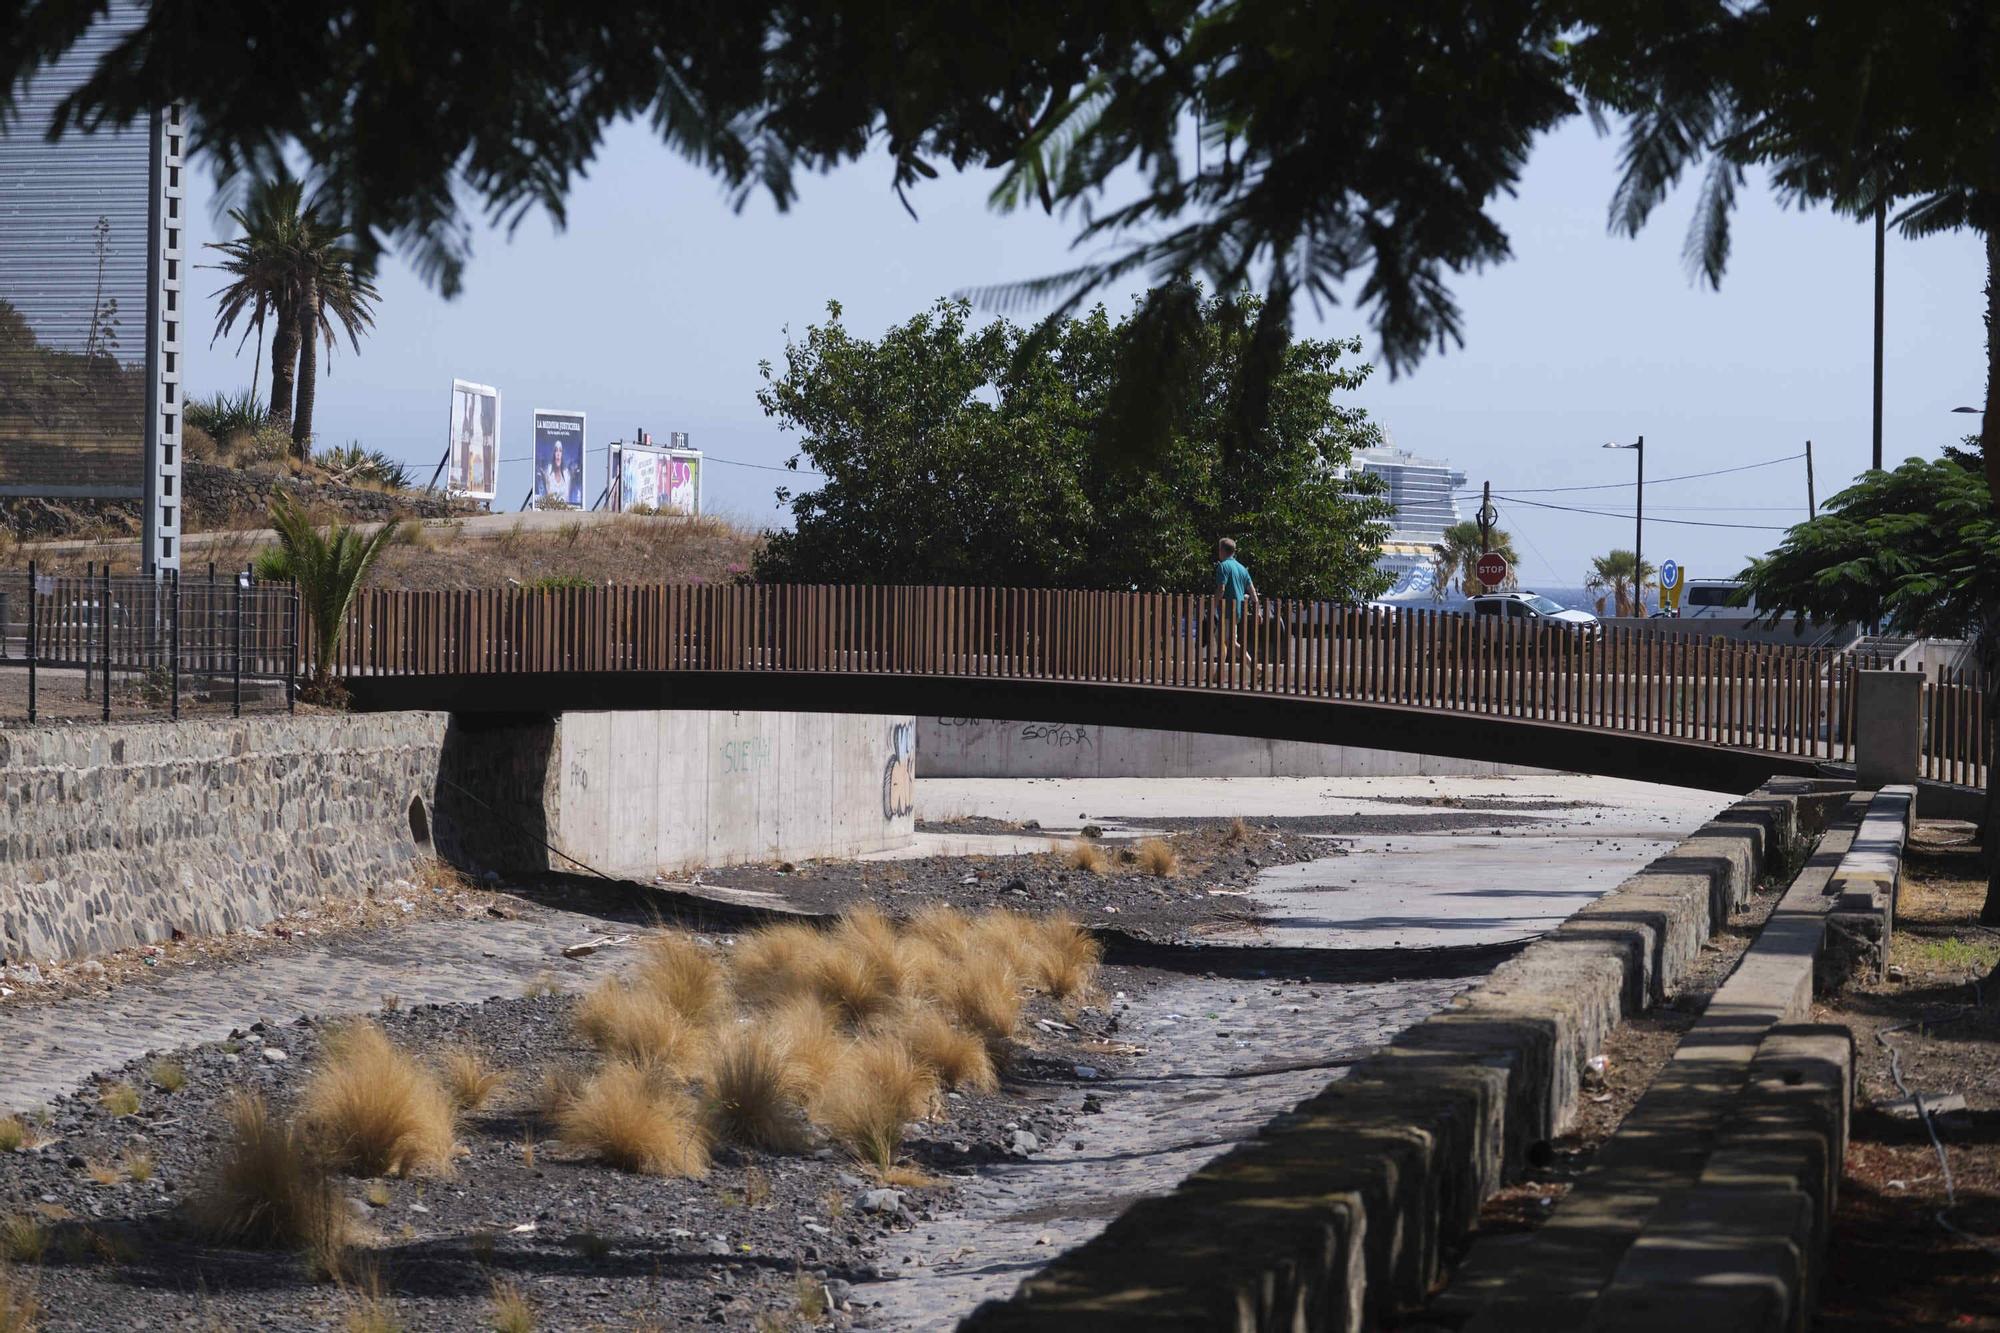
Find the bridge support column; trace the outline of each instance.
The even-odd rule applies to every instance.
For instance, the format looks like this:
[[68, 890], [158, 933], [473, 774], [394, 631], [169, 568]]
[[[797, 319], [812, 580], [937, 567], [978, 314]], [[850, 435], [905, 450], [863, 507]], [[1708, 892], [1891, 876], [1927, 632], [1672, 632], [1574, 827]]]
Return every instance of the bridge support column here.
[[1914, 784], [1919, 778], [1922, 736], [1922, 673], [1885, 670], [1859, 671], [1856, 701], [1856, 778], [1858, 787], [1872, 790], [1896, 784]]

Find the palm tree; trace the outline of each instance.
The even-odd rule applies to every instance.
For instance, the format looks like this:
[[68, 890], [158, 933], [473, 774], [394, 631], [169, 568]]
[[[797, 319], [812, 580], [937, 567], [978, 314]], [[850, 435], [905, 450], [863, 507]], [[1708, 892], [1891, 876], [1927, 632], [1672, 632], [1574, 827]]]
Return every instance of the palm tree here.
[[1475, 572], [1479, 557], [1489, 551], [1499, 554], [1508, 561], [1509, 574], [1501, 586], [1504, 590], [1518, 587], [1518, 579], [1512, 571], [1519, 561], [1509, 533], [1497, 528], [1490, 529], [1488, 544], [1482, 549], [1480, 525], [1476, 522], [1464, 520], [1445, 529], [1443, 541], [1434, 546], [1433, 562], [1436, 574], [1432, 595], [1441, 602], [1454, 585], [1466, 597], [1478, 596], [1487, 590]]
[[238, 318], [246, 319], [245, 340], [253, 328], [258, 333], [260, 360], [264, 323], [273, 320], [269, 421], [292, 430], [295, 452], [304, 458], [310, 450], [320, 340], [331, 350], [338, 328], [345, 330], [357, 354], [359, 333], [372, 326], [377, 289], [356, 267], [356, 257], [339, 231], [327, 223], [317, 203], [306, 200], [299, 182], [281, 178], [256, 185], [246, 206], [229, 212], [242, 234], [230, 241], [209, 244], [226, 257], [216, 267], [231, 277], [218, 293], [217, 339], [230, 331]]
[[334, 522], [321, 532], [296, 502], [281, 490], [274, 492], [269, 515], [279, 538], [280, 547], [266, 553], [255, 563], [259, 577], [295, 580], [314, 651], [307, 698], [327, 699], [335, 694], [332, 667], [343, 631], [347, 611], [365, 576], [396, 529], [395, 523], [382, 523], [365, 539], [353, 527]]
[[228, 211], [240, 234], [230, 241], [207, 243], [225, 257], [213, 267], [229, 275], [229, 281], [213, 295], [218, 299], [217, 321], [212, 343], [230, 332], [238, 318], [247, 318], [240, 345], [254, 331], [259, 339], [251, 384], [253, 393], [261, 364], [264, 328], [267, 318], [276, 317], [269, 416], [275, 421], [290, 422], [293, 366], [296, 358], [296, 336], [284, 294], [287, 290], [291, 251], [296, 246], [302, 202], [301, 186], [294, 180], [271, 180], [252, 187], [246, 205]]
[[293, 438], [300, 457], [310, 453], [317, 378], [317, 343], [324, 341], [329, 359], [336, 341], [336, 325], [346, 333], [357, 356], [359, 334], [373, 325], [373, 304], [380, 294], [370, 279], [356, 268], [356, 257], [337, 234], [320, 224], [316, 210], [307, 210], [295, 271], [302, 335], [299, 341], [296, 398], [292, 419]]
[[1637, 595], [1636, 614], [1643, 614], [1643, 597], [1645, 586], [1657, 571], [1652, 562], [1639, 562], [1636, 581], [1634, 576], [1635, 556], [1631, 550], [1615, 549], [1606, 555], [1592, 558], [1592, 570], [1585, 580], [1586, 589], [1600, 594], [1599, 605], [1602, 610], [1602, 593], [1610, 593], [1617, 616], [1635, 615], [1635, 582]]

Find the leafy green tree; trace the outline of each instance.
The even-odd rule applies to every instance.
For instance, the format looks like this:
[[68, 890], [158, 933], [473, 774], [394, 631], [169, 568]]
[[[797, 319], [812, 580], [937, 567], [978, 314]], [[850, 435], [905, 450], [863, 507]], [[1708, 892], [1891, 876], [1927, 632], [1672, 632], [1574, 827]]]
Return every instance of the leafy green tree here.
[[1374, 479], [1347, 475], [1352, 450], [1380, 442], [1363, 410], [1337, 401], [1364, 382], [1369, 367], [1340, 364], [1359, 349], [1354, 341], [1289, 341], [1278, 355], [1266, 425], [1243, 432], [1230, 386], [1259, 334], [1259, 303], [1197, 295], [1201, 336], [1180, 350], [1204, 392], [1168, 402], [1155, 416], [1163, 439], [1142, 457], [1125, 457], [1103, 443], [1111, 419], [1137, 409], [1120, 399], [1117, 367], [1132, 351], [1136, 319], [1114, 321], [1101, 307], [1033, 336], [1002, 320], [975, 327], [966, 301], [944, 301], [871, 341], [854, 335], [831, 303], [828, 320], [787, 345], [783, 373], [766, 362], [760, 400], [767, 414], [801, 437], [792, 466], [806, 464], [827, 478], [817, 491], [778, 494], [792, 508], [793, 531], [772, 533], [755, 570], [765, 580], [1050, 586], [1206, 592], [1215, 539], [1234, 535], [1266, 594], [1364, 599], [1388, 585], [1372, 565], [1392, 510]]
[[[1741, 576], [1766, 618], [1861, 623], [1882, 619], [1894, 630], [1919, 635], [1968, 638], [1974, 642], [1985, 682], [1987, 718], [2000, 717], [2000, 564], [2000, 527], [1984, 477], [1957, 461], [1910, 459], [1892, 471], [1871, 472], [1827, 502], [1823, 516], [1793, 527], [1777, 550], [1752, 564]], [[1988, 784], [1983, 839], [1989, 866], [1989, 888], [1981, 920], [2000, 925], [2000, 822], [1996, 822], [1994, 729], [1989, 725], [1987, 745]]]
[[1615, 549], [1605, 555], [1592, 558], [1590, 571], [1585, 580], [1585, 589], [1598, 594], [1610, 593], [1616, 616], [1645, 615], [1644, 596], [1646, 587], [1654, 581], [1658, 568], [1651, 562], [1637, 562], [1633, 550]]
[[334, 522], [323, 531], [313, 525], [303, 509], [282, 490], [274, 491], [270, 507], [271, 522], [281, 544], [258, 559], [255, 570], [263, 579], [296, 580], [314, 653], [312, 674], [307, 689], [310, 697], [331, 701], [340, 694], [332, 675], [332, 666], [345, 626], [345, 616], [366, 575], [395, 531], [395, 523], [381, 523], [366, 537], [349, 525]]
[[1440, 601], [1445, 599], [1448, 589], [1454, 586], [1466, 597], [1479, 596], [1488, 590], [1475, 571], [1480, 556], [1490, 551], [1501, 555], [1508, 562], [1509, 574], [1499, 588], [1510, 590], [1518, 587], [1518, 578], [1514, 572], [1519, 559], [1510, 534], [1498, 528], [1492, 528], [1483, 544], [1479, 522], [1467, 520], [1451, 525], [1445, 529], [1443, 541], [1433, 548], [1436, 577], [1433, 590], [1435, 598]]

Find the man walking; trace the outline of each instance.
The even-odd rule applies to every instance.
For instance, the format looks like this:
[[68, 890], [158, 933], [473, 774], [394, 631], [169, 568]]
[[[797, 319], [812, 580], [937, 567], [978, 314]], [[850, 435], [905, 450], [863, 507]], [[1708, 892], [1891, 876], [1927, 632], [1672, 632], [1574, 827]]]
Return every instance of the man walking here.
[[1241, 626], [1245, 617], [1257, 613], [1258, 595], [1251, 574], [1236, 558], [1237, 545], [1233, 539], [1224, 537], [1217, 542], [1216, 553], [1214, 597], [1217, 613], [1218, 647], [1218, 683], [1223, 662], [1233, 663], [1240, 658], [1246, 667], [1256, 668], [1257, 663], [1241, 638]]

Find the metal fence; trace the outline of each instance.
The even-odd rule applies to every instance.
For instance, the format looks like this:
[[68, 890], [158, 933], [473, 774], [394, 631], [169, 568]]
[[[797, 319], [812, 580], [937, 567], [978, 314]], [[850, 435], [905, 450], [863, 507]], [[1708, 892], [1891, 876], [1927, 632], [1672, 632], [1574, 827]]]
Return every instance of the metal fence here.
[[[992, 588], [706, 585], [446, 591], [367, 590], [351, 606], [333, 670], [339, 675], [576, 672], [778, 671], [1040, 679], [1237, 692], [1439, 709], [1685, 740], [1773, 754], [1852, 761], [1858, 662], [1821, 648], [1752, 643], [1618, 625], [1583, 632], [1538, 621], [1273, 599], [1242, 620], [1217, 615], [1211, 598], [1187, 595]], [[1926, 685], [1925, 774], [1941, 780], [1981, 785], [1990, 723], [1979, 689], [1937, 681]]]
[[256, 580], [248, 572], [184, 576], [115, 575], [93, 570], [83, 575], [42, 575], [32, 563], [25, 574], [0, 575], [0, 718], [21, 721], [110, 720], [115, 716], [167, 716], [295, 707], [300, 651], [300, 606], [295, 585]]

